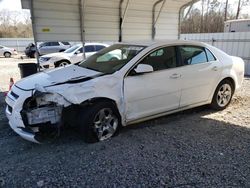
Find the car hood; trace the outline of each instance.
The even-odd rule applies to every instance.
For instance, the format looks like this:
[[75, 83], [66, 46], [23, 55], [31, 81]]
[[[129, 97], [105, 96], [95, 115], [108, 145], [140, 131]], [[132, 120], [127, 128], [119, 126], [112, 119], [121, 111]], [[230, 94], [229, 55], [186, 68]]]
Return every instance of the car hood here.
[[31, 90], [36, 89], [34, 88], [38, 86], [47, 87], [63, 84], [67, 84], [78, 83], [86, 81], [99, 76], [103, 75], [102, 73], [95, 71], [83, 68], [76, 65], [69, 65], [69, 66], [57, 68], [52, 70], [41, 72], [22, 79], [15, 84], [15, 86], [23, 90]]

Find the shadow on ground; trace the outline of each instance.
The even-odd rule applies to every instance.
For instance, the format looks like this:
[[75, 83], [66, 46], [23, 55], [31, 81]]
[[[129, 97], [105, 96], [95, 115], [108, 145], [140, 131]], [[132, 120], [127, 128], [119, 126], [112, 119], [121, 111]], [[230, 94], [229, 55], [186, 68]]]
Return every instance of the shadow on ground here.
[[9, 128], [6, 118], [2, 116], [4, 109], [4, 103], [1, 99], [0, 146], [0, 187], [17, 187], [69, 186], [112, 187], [229, 187], [250, 187], [250, 129], [242, 127], [225, 122], [212, 119], [206, 118], [207, 114], [215, 113], [206, 107], [202, 107], [167, 116], [143, 123], [126, 127], [121, 130], [120, 134], [112, 139], [105, 142], [93, 144], [85, 144], [76, 131], [72, 130], [63, 131], [60, 137], [52, 143], [39, 145], [28, 142], [22, 139], [18, 136]]

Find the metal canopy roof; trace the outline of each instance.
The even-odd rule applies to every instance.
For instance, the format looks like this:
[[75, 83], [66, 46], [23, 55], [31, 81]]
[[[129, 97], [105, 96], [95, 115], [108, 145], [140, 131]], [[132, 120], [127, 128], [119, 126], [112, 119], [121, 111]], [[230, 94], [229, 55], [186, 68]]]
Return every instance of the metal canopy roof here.
[[112, 0], [31, 0], [22, 0], [22, 5], [23, 9], [31, 9], [32, 22], [34, 35], [36, 41], [119, 41], [150, 40], [155, 39], [178, 39], [179, 23], [181, 10], [185, 7], [198, 0]]

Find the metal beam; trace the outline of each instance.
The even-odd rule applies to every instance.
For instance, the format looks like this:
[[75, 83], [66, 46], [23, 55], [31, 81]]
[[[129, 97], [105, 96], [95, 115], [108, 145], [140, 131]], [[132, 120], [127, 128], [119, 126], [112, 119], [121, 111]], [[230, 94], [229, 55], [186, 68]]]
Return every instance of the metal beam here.
[[123, 25], [126, 17], [127, 11], [129, 6], [130, 0], [127, 0], [126, 9], [125, 7], [124, 13], [122, 19], [121, 28], [123, 28]]
[[[163, 8], [165, 4], [166, 0], [159, 0], [155, 2], [152, 9], [152, 40], [156, 39], [155, 38], [156, 31], [155, 26], [159, 18]], [[155, 20], [155, 10], [157, 5], [161, 3], [162, 1], [162, 4], [160, 8], [159, 12]]]
[[184, 15], [184, 19], [186, 19], [190, 12], [193, 7], [193, 5], [192, 3], [189, 7], [189, 8], [185, 16]]
[[125, 0], [120, 0], [119, 7], [119, 40], [118, 38], [119, 42], [122, 42], [122, 5], [124, 1]]
[[119, 42], [122, 42], [122, 33], [123, 33], [122, 31], [124, 23], [127, 13], [128, 7], [129, 9], [130, 0], [127, 0], [127, 3], [123, 14], [122, 11], [122, 7], [124, 0], [120, 0], [119, 7]]
[[85, 50], [85, 34], [84, 19], [84, 13], [86, 0], [79, 0], [79, 10], [80, 22], [81, 36], [81, 40], [83, 48], [83, 59], [87, 58], [86, 57]]
[[30, 10], [32, 25], [33, 34], [34, 40], [36, 51], [36, 57], [38, 69], [38, 71], [40, 71], [40, 67], [39, 56], [38, 46], [36, 45], [38, 45], [37, 40], [36, 25], [34, 13], [34, 0], [30, 0]]
[[181, 27], [181, 22], [183, 17], [184, 9], [189, 6], [194, 6], [192, 5], [200, 0], [192, 0], [192, 1], [188, 3], [183, 5], [183, 6], [180, 7], [179, 12], [178, 27], [178, 39], [180, 39]]

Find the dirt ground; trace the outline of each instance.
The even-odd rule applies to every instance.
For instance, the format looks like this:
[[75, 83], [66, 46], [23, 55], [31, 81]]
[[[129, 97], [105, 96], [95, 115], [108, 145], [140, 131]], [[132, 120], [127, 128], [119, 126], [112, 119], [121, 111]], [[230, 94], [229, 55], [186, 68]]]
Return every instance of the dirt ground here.
[[[119, 135], [107, 141], [94, 144], [87, 144], [82, 141], [81, 136], [75, 130], [64, 130], [59, 138], [52, 143], [39, 145], [28, 142], [19, 137], [10, 129], [4, 113], [5, 106], [3, 93], [0, 94], [0, 187], [182, 187], [250, 187], [250, 78], [245, 78], [243, 86], [235, 95], [231, 104], [226, 110], [217, 113], [205, 106], [167, 116], [139, 124], [126, 127], [121, 130]], [[13, 76], [15, 80], [19, 79], [17, 64], [21, 59], [6, 63], [4, 59], [0, 59], [1, 78], [0, 80], [2, 92], [8, 88], [9, 77]]]

